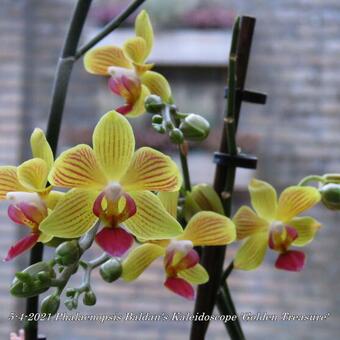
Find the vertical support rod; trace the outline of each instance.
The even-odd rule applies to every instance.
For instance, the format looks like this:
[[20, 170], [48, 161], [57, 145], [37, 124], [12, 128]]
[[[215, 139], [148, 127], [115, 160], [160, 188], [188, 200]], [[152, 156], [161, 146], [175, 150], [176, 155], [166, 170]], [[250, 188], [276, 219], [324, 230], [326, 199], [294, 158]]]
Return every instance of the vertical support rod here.
[[[204, 247], [201, 264], [208, 270], [210, 278], [209, 283], [198, 286], [198, 290], [194, 313], [212, 315], [216, 299], [220, 284], [226, 250], [226, 246], [218, 246], [216, 247]], [[236, 91], [240, 94], [244, 88], [251, 46], [255, 24], [255, 19], [250, 17], [241, 17], [240, 28], [236, 54], [237, 59], [236, 78], [236, 88], [241, 91]], [[224, 165], [217, 165], [215, 175], [214, 188], [221, 197], [224, 202], [226, 216], [230, 216], [231, 212], [231, 201], [235, 175], [235, 167], [226, 168]], [[209, 321], [194, 321], [192, 324], [190, 340], [204, 340], [209, 325]], [[229, 153], [228, 137], [226, 125], [224, 125], [219, 152]], [[236, 94], [234, 112], [235, 126], [235, 134], [237, 129], [242, 100], [240, 96]], [[228, 187], [228, 191], [224, 192], [226, 187]]]

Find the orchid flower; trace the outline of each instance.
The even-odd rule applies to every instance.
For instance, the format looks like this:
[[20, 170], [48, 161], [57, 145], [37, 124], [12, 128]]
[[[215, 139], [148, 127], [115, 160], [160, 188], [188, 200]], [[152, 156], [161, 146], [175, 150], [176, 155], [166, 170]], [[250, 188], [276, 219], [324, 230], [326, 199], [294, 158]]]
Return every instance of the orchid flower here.
[[33, 158], [23, 163], [18, 167], [10, 166], [0, 166], [0, 200], [8, 200], [11, 202], [8, 208], [8, 215], [12, 221], [18, 224], [28, 226], [31, 230], [30, 234], [23, 238], [10, 248], [4, 261], [10, 260], [31, 248], [38, 242], [47, 242], [54, 236], [45, 234], [39, 230], [40, 223], [47, 217], [49, 209], [53, 209], [63, 194], [52, 191], [52, 187], [47, 185], [47, 179], [49, 172], [53, 165], [53, 154], [42, 130], [36, 128], [31, 136], [31, 146]]
[[262, 262], [265, 256], [268, 246], [279, 254], [275, 264], [276, 268], [291, 271], [299, 271], [303, 269], [305, 261], [305, 253], [295, 250], [290, 250], [290, 246], [296, 246], [300, 247], [305, 245], [312, 241], [316, 233], [320, 227], [320, 223], [313, 218], [306, 216], [298, 217], [299, 214], [311, 208], [320, 201], [320, 193], [316, 188], [310, 187], [292, 186], [285, 189], [277, 201], [277, 194], [274, 188], [266, 182], [254, 179], [250, 183], [249, 188], [252, 205], [255, 211], [245, 205], [238, 210], [233, 219], [236, 226], [237, 234], [237, 239], [246, 241], [241, 246], [236, 255], [234, 263], [234, 268], [245, 270], [251, 270], [257, 268]]
[[[123, 269], [122, 278], [126, 281], [132, 281], [139, 277], [146, 268], [155, 260], [159, 257], [164, 257], [164, 269], [166, 277], [164, 284], [168, 289], [177, 294], [188, 299], [194, 299], [194, 291], [193, 284], [201, 284], [205, 283], [210, 279], [204, 267], [199, 264], [199, 254], [192, 248], [196, 246], [219, 246], [228, 244], [234, 241], [236, 237], [235, 227], [232, 221], [226, 217], [213, 212], [203, 211], [193, 216], [186, 227], [180, 234], [173, 238], [169, 238], [156, 241], [148, 241], [132, 250], [123, 262]], [[172, 193], [160, 193], [160, 197], [164, 205], [172, 216], [176, 217], [178, 193], [174, 192]]]
[[166, 211], [158, 197], [150, 191], [177, 191], [181, 185], [181, 179], [177, 166], [171, 159], [160, 152], [148, 147], [139, 148], [135, 153], [135, 140], [131, 126], [125, 117], [114, 111], [110, 111], [102, 117], [95, 128], [93, 135], [93, 148], [84, 144], [76, 146], [62, 153], [56, 161], [49, 177], [49, 182], [58, 187], [72, 188], [76, 192], [81, 191], [84, 195], [81, 201], [75, 201], [63, 210], [53, 212], [41, 223], [40, 230], [64, 238], [73, 238], [78, 237], [91, 228], [98, 216], [103, 227], [96, 237], [96, 241], [105, 251], [113, 256], [121, 256], [132, 244], [133, 239], [129, 233], [122, 227], [121, 222], [136, 237], [148, 239], [160, 239], [178, 235], [181, 230], [179, 223]]
[[115, 110], [122, 114], [132, 117], [139, 116], [145, 112], [144, 105], [145, 98], [152, 93], [159, 96], [167, 103], [171, 98], [171, 89], [166, 79], [159, 73], [151, 71], [153, 64], [147, 64], [146, 61], [152, 49], [153, 43], [153, 29], [147, 12], [144, 9], [137, 17], [135, 23], [135, 30], [136, 36], [127, 40], [122, 48], [113, 45], [95, 48], [86, 53], [84, 60], [84, 67], [89, 73], [106, 76], [110, 76], [109, 83], [109, 87], [112, 92], [120, 96], [125, 100], [125, 104]]

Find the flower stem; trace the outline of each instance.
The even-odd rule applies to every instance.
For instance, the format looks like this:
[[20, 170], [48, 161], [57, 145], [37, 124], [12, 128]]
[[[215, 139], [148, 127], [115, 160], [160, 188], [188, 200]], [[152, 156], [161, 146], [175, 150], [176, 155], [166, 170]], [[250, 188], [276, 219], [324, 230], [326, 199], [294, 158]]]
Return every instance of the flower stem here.
[[222, 283], [227, 280], [229, 276], [233, 270], [234, 269], [234, 265], [233, 261], [232, 261], [223, 273], [221, 279], [221, 281]]
[[78, 59], [83, 55], [95, 45], [109, 34], [117, 28], [134, 12], [138, 9], [138, 7], [142, 5], [146, 0], [135, 0], [120, 14], [106, 25], [99, 33], [88, 42], [84, 45], [80, 47], [75, 56], [75, 59]]
[[298, 186], [304, 186], [310, 182], [326, 183], [325, 182], [327, 181], [321, 176], [315, 175], [311, 175], [302, 179], [298, 184]]
[[187, 148], [187, 142], [184, 142], [184, 143], [178, 146], [179, 153], [182, 170], [183, 177], [184, 183], [184, 187], [186, 191], [191, 191], [191, 185], [189, 169], [188, 164], [186, 148]]

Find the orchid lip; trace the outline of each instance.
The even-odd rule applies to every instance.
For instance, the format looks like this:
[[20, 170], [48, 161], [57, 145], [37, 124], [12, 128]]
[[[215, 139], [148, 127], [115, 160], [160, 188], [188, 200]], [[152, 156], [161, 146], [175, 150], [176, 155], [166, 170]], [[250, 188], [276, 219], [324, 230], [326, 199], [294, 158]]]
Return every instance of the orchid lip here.
[[7, 200], [15, 201], [13, 202], [16, 203], [35, 203], [39, 208], [44, 209], [45, 209], [45, 205], [43, 201], [40, 196], [36, 193], [24, 192], [8, 192], [6, 196]]
[[105, 194], [105, 197], [110, 201], [114, 202], [118, 200], [123, 194], [123, 189], [121, 185], [117, 182], [113, 181], [109, 183], [104, 190]]
[[188, 240], [173, 240], [175, 239], [171, 240], [167, 248], [167, 252], [170, 253], [174, 251], [176, 251], [180, 252], [185, 255], [189, 253], [193, 248], [193, 244], [192, 241]]
[[134, 78], [137, 80], [138, 80], [138, 76], [136, 75], [135, 71], [131, 69], [127, 69], [122, 67], [110, 66], [112, 67], [108, 67], [108, 73], [112, 76], [116, 78], [120, 77], [125, 76], [132, 78]]

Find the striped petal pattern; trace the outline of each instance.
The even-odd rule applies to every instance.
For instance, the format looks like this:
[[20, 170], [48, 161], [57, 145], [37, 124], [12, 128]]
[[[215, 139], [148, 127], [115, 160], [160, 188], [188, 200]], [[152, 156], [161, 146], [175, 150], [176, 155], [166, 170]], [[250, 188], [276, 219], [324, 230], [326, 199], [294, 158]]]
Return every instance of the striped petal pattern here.
[[154, 240], [165, 239], [177, 236], [182, 232], [182, 228], [178, 222], [169, 214], [168, 214], [157, 196], [148, 191], [141, 191], [137, 192], [129, 192], [137, 207], [137, 213], [125, 221], [124, 223], [131, 232], [137, 237], [146, 240]]
[[165, 77], [158, 73], [153, 71], [149, 71], [145, 73], [141, 76], [141, 80], [144, 85], [147, 86], [151, 93], [160, 96], [164, 101], [168, 102], [171, 97], [171, 89], [169, 84]]
[[101, 118], [94, 131], [93, 136], [93, 147], [96, 157], [98, 160], [108, 178], [112, 180], [119, 180], [128, 167], [134, 152], [135, 142], [133, 131], [131, 126], [125, 117], [115, 111], [110, 111]]
[[108, 68], [112, 66], [127, 68], [132, 68], [132, 64], [126, 57], [122, 49], [116, 46], [104, 46], [95, 48], [86, 53], [84, 59], [84, 66], [87, 72], [98, 75], [109, 75]]
[[165, 255], [165, 249], [157, 245], [148, 243], [135, 248], [130, 252], [128, 256], [123, 262], [123, 267], [122, 278], [126, 281], [132, 281], [136, 279], [143, 273], [145, 269], [147, 269], [154, 260], [161, 256]]
[[65, 195], [52, 212], [40, 225], [39, 229], [46, 234], [56, 236], [54, 237], [69, 238], [74, 238], [82, 236], [86, 232], [93, 226], [97, 219], [97, 218], [92, 211], [93, 204], [98, 194], [94, 191], [78, 189], [74, 189], [65, 194]]
[[261, 232], [249, 237], [245, 241], [238, 250], [235, 257], [234, 262], [234, 266], [236, 269], [247, 270], [252, 270], [257, 268], [262, 263], [266, 253], [268, 246], [268, 233]]
[[139, 14], [136, 19], [135, 24], [135, 32], [137, 36], [143, 38], [143, 39], [146, 43], [147, 51], [147, 55], [149, 55], [151, 51], [152, 50], [154, 37], [152, 25], [148, 15], [146, 11], [144, 10], [139, 13]]
[[127, 40], [124, 44], [123, 49], [126, 55], [134, 62], [140, 64], [142, 64], [145, 60], [147, 58], [148, 52], [146, 41], [143, 38], [139, 37], [135, 37]]
[[177, 167], [170, 157], [166, 156], [162, 153], [148, 147], [144, 147], [137, 150], [127, 171], [121, 180], [122, 185], [126, 191], [144, 190], [159, 191], [178, 191], [181, 185], [181, 178]]
[[93, 151], [88, 145], [81, 144], [62, 153], [56, 161], [54, 167], [49, 176], [50, 183], [56, 186], [70, 188], [94, 188], [101, 189], [106, 185], [107, 181], [106, 177], [100, 167]]
[[48, 171], [50, 171], [53, 165], [54, 159], [54, 157], [50, 146], [46, 139], [44, 132], [40, 129], [36, 128], [33, 132], [31, 136], [30, 141], [32, 153], [34, 158], [39, 158], [45, 161], [47, 165]]
[[45, 191], [47, 182], [47, 179], [49, 171], [47, 163], [43, 159], [39, 158], [34, 158], [21, 164], [17, 169], [18, 179], [28, 190], [38, 192]]
[[321, 200], [321, 196], [317, 188], [311, 187], [307, 187], [293, 186], [289, 187], [282, 192], [279, 199], [277, 214], [277, 219], [285, 222], [289, 222], [293, 218], [299, 214], [311, 208], [315, 205]]
[[234, 223], [228, 218], [219, 214], [212, 212], [203, 211], [198, 213], [192, 217], [184, 231], [177, 239], [184, 240], [191, 240], [194, 246], [216, 246], [228, 244], [234, 241], [236, 237], [236, 232]]
[[233, 218], [233, 222], [235, 223], [237, 234], [237, 240], [241, 240], [258, 232], [265, 231], [269, 228], [268, 222], [264, 219], [260, 217], [250, 208], [246, 206], [242, 206], [237, 212]]
[[203, 266], [197, 263], [194, 267], [180, 271], [178, 274], [178, 276], [192, 284], [203, 284], [209, 281], [209, 275]]
[[6, 196], [8, 192], [22, 191], [28, 191], [18, 180], [17, 172], [17, 168], [12, 166], [1, 166], [0, 169], [0, 200], [2, 200], [6, 199]]

